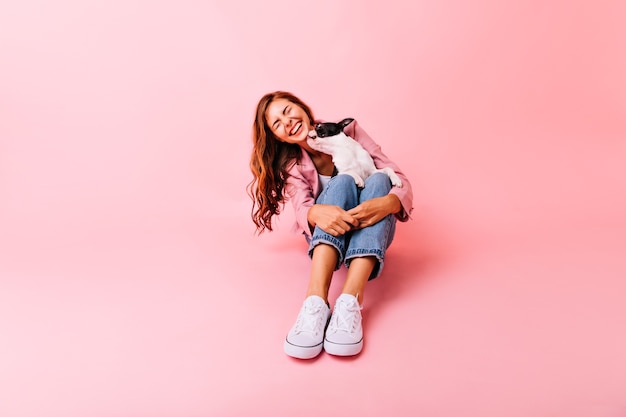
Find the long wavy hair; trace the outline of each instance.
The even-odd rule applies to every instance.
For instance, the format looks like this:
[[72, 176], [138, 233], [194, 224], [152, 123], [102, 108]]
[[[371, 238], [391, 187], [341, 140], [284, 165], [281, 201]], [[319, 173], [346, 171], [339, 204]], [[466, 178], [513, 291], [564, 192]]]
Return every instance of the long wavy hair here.
[[291, 93], [283, 91], [277, 91], [264, 95], [260, 100], [256, 109], [256, 115], [253, 125], [253, 148], [250, 161], [250, 167], [253, 177], [247, 188], [249, 194], [253, 201], [251, 216], [259, 234], [265, 231], [272, 231], [272, 217], [280, 213], [285, 201], [284, 189], [288, 175], [288, 169], [301, 158], [301, 150], [300, 145], [281, 142], [276, 138], [267, 122], [266, 113], [269, 106], [275, 99], [285, 99], [302, 108], [313, 124], [314, 118], [310, 107]]

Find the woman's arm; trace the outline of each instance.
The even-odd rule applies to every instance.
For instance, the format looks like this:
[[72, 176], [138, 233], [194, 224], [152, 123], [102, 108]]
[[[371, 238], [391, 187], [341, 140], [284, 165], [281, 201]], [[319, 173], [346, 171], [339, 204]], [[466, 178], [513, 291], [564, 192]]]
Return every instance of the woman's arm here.
[[312, 185], [309, 177], [314, 174], [305, 172], [313, 168], [308, 168], [296, 162], [289, 171], [289, 175], [286, 181], [285, 190], [286, 197], [290, 200], [294, 210], [297, 228], [311, 238], [313, 228], [308, 217], [310, 208], [314, 206], [315, 202], [315, 197], [312, 189]]
[[389, 193], [388, 195], [371, 199], [363, 202], [354, 208], [347, 211], [348, 214], [358, 221], [357, 228], [362, 228], [370, 226], [381, 220], [386, 216], [390, 214], [397, 214], [403, 209], [399, 198], [396, 194]]
[[317, 226], [326, 232], [334, 236], [340, 236], [355, 228], [359, 227], [359, 221], [348, 211], [343, 210], [341, 207], [333, 205], [319, 204], [315, 204], [309, 209], [307, 217], [312, 228]]

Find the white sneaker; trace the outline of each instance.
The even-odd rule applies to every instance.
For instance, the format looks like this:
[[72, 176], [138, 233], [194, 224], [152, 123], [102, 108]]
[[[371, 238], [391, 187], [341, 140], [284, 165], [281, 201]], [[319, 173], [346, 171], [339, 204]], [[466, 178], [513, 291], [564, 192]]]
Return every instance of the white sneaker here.
[[306, 298], [301, 309], [296, 322], [289, 332], [284, 343], [284, 350], [287, 355], [301, 359], [310, 359], [319, 355], [323, 348], [324, 332], [330, 316], [330, 309], [323, 298], [313, 295]]
[[340, 356], [349, 356], [356, 355], [361, 352], [363, 344], [363, 337], [361, 308], [356, 297], [349, 294], [341, 294], [336, 301], [335, 307], [325, 335], [324, 348], [327, 353]]

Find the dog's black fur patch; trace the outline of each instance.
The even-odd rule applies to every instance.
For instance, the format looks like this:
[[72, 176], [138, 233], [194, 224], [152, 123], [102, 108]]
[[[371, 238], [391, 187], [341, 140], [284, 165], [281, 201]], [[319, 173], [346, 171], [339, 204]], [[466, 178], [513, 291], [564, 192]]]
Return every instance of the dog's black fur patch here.
[[315, 130], [318, 137], [325, 137], [334, 136], [342, 132], [344, 128], [355, 120], [352, 118], [347, 118], [337, 123], [328, 122], [322, 123], [317, 123], [315, 126]]

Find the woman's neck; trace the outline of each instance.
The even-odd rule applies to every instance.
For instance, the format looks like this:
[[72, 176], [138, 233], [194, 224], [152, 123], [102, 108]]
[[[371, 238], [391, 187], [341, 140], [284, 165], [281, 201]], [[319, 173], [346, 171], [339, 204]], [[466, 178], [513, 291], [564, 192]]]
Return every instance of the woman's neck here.
[[314, 153], [309, 153], [314, 164], [318, 172], [323, 175], [331, 175], [334, 169], [334, 165], [331, 156], [327, 154], [317, 151], [314, 151]]

